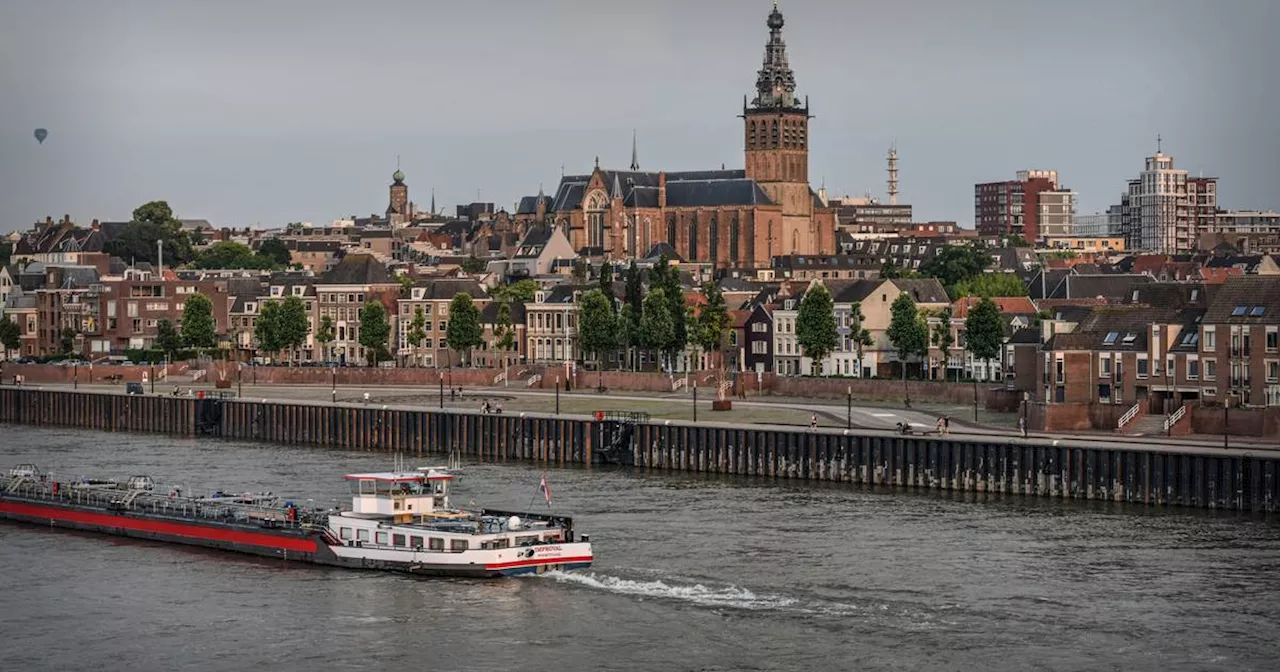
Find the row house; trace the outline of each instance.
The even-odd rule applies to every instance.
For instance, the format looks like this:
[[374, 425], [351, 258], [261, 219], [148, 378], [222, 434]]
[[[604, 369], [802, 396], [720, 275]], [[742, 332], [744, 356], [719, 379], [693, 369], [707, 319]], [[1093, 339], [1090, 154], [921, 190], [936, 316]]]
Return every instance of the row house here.
[[[326, 316], [334, 322], [334, 340], [329, 345], [326, 360], [347, 364], [363, 364], [369, 361], [369, 352], [359, 341], [360, 317], [361, 309], [368, 301], [380, 300], [386, 308], [388, 321], [394, 325], [397, 319], [396, 312], [400, 283], [390, 274], [385, 265], [370, 254], [350, 253], [316, 282], [316, 325]], [[395, 329], [391, 329], [386, 347], [392, 352], [395, 333]]]
[[[394, 332], [395, 342], [399, 344], [397, 353], [401, 358], [415, 366], [451, 366], [455, 363], [446, 341], [450, 305], [453, 299], [464, 292], [471, 297], [477, 308], [483, 312], [490, 300], [484, 286], [470, 278], [448, 278], [446, 279], [420, 280], [408, 289], [408, 295], [397, 299], [397, 317]], [[423, 314], [425, 339], [419, 344], [410, 344], [409, 337], [412, 323], [419, 308]]]
[[[946, 327], [950, 332], [952, 344], [945, 352], [934, 341], [934, 333], [941, 325], [946, 311], [934, 310], [926, 317], [929, 328], [929, 349], [927, 375], [930, 379], [944, 379], [964, 377], [985, 381], [1000, 381], [1013, 374], [1013, 354], [1008, 345], [1016, 334], [1033, 326], [1038, 319], [1036, 305], [1027, 297], [990, 297], [1000, 311], [1004, 333], [1004, 347], [996, 358], [989, 360], [977, 358], [968, 349], [966, 343], [966, 325], [970, 310], [979, 303], [980, 297], [963, 297], [950, 305], [950, 318]], [[1039, 342], [1038, 333], [1034, 341]]]
[[[855, 377], [894, 376], [893, 363], [898, 361], [896, 350], [886, 334], [892, 318], [891, 306], [900, 294], [907, 293], [915, 301], [918, 310], [927, 314], [945, 309], [950, 303], [944, 288], [936, 278], [921, 279], [861, 280], [841, 284], [831, 283], [837, 329], [837, 348], [824, 360], [823, 371], [831, 374]], [[854, 329], [859, 325], [855, 312], [862, 314], [861, 327], [868, 331], [872, 342], [870, 346], [862, 347], [852, 338]], [[806, 365], [804, 371], [808, 373], [810, 365]]]
[[510, 303], [510, 327], [512, 331], [512, 348], [505, 350], [498, 345], [500, 301], [490, 301], [484, 307], [481, 313], [482, 334], [483, 344], [480, 349], [473, 353], [473, 360], [476, 366], [498, 368], [525, 361], [527, 357], [527, 347], [526, 326], [527, 315], [524, 303], [515, 301]]
[[583, 293], [590, 291], [593, 287], [562, 284], [549, 289], [536, 291], [534, 301], [526, 304], [525, 349], [527, 360], [531, 363], [554, 364], [577, 361], [581, 358], [578, 330], [578, 302]]

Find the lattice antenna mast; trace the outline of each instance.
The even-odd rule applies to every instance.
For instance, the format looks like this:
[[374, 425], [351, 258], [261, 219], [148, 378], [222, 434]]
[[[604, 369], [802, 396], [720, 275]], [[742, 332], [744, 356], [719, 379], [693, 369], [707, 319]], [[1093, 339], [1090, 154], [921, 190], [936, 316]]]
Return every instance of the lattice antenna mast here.
[[896, 205], [899, 191], [898, 158], [895, 142], [889, 149], [887, 158], [888, 166], [887, 170], [888, 174], [888, 193], [890, 205]]

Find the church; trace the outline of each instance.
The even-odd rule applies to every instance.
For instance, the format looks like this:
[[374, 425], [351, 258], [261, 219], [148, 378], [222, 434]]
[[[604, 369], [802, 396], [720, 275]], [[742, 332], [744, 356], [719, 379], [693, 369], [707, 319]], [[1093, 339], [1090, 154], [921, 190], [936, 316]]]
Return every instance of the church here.
[[826, 206], [808, 184], [809, 102], [798, 98], [782, 35], [784, 18], [776, 6], [767, 18], [769, 37], [753, 100], [744, 97], [742, 114], [745, 169], [668, 172], [641, 171], [634, 142], [629, 171], [601, 169], [598, 160], [591, 174], [563, 177], [554, 194], [525, 197], [517, 207], [516, 220], [550, 222], [564, 231], [575, 251], [617, 259], [643, 257], [656, 245], [667, 242], [684, 261], [712, 264], [717, 268], [769, 267], [774, 256], [835, 253], [836, 210]]

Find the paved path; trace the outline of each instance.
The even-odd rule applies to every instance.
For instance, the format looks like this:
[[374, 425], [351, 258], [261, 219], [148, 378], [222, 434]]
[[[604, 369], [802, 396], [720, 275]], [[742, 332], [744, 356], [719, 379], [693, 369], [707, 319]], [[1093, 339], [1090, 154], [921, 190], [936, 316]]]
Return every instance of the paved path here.
[[[1221, 437], [1150, 437], [1102, 433], [1051, 433], [1033, 432], [1025, 439], [1015, 430], [970, 424], [957, 419], [952, 422], [950, 434], [963, 439], [1005, 439], [1033, 445], [1058, 445], [1062, 443], [1083, 447], [1163, 451], [1172, 449], [1181, 452], [1210, 455], [1271, 453], [1280, 452], [1280, 445], [1247, 437], [1229, 437], [1229, 448], [1224, 449]], [[915, 434], [932, 434], [935, 430], [938, 414], [916, 410], [857, 405], [852, 408], [853, 428], [860, 433], [893, 437], [897, 423], [907, 422]], [[391, 409], [423, 409], [423, 403], [407, 404], [397, 397], [435, 397], [437, 391], [427, 387], [343, 386], [338, 389], [339, 404], [361, 405], [360, 398], [367, 391], [374, 405]], [[801, 400], [779, 397], [762, 397], [747, 400], [733, 399], [735, 408], [790, 409], [804, 414], [818, 413], [843, 424], [848, 410], [845, 404], [832, 405], [829, 400]], [[244, 398], [323, 405], [333, 404], [329, 386], [292, 386], [244, 385]], [[454, 411], [478, 413], [479, 399], [509, 397], [553, 399], [556, 392], [502, 388], [470, 388], [465, 390], [462, 404], [451, 401], [447, 407]], [[687, 406], [692, 400], [684, 394], [605, 394], [580, 392], [561, 392], [562, 400], [617, 402], [622, 406], [627, 402], [665, 403]], [[123, 393], [121, 386], [95, 384], [78, 386], [85, 391]], [[698, 425], [737, 427], [742, 423], [716, 422], [714, 413], [708, 410]], [[751, 423], [758, 427], [794, 431], [798, 426], [761, 423]], [[845, 431], [828, 425], [817, 430], [825, 434]], [[46, 389], [70, 389], [68, 385], [41, 385]], [[588, 414], [563, 413], [567, 417], [589, 418]], [[675, 424], [692, 424], [685, 420], [666, 420]], [[551, 403], [545, 411], [535, 411], [531, 414], [549, 414]], [[157, 384], [157, 392], [162, 393], [165, 386]], [[388, 403], [378, 403], [383, 396]]]

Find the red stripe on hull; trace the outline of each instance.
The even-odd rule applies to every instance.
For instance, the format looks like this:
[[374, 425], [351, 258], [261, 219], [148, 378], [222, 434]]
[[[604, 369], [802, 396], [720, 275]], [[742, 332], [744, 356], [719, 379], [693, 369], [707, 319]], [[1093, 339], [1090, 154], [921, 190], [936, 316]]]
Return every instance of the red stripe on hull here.
[[558, 564], [589, 563], [593, 561], [593, 556], [577, 556], [575, 557], [553, 558], [536, 558], [509, 562], [488, 564], [485, 566], [486, 570], [496, 570], [527, 566]]
[[167, 535], [196, 540], [203, 540], [315, 554], [318, 545], [314, 539], [239, 530], [221, 527], [155, 520], [57, 507], [0, 500], [0, 513], [9, 513], [30, 518], [69, 522], [93, 526], [109, 531], [113, 528]]

